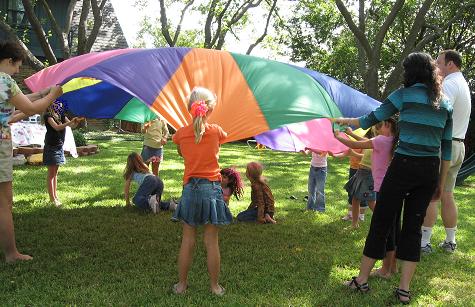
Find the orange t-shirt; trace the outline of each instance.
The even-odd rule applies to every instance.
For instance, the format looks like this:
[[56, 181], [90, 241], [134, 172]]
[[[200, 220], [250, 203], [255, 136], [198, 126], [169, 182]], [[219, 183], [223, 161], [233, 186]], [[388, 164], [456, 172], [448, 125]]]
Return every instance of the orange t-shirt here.
[[[358, 169], [362, 158], [352, 156], [351, 155], [349, 159], [350, 163], [350, 168], [354, 169]], [[354, 151], [358, 153], [362, 153], [362, 149], [353, 149]]]
[[181, 153], [184, 159], [185, 167], [183, 182], [184, 186], [192, 177], [199, 178], [204, 178], [213, 181], [221, 181], [220, 169], [218, 164], [220, 144], [224, 143], [227, 133], [219, 126], [215, 124], [206, 124], [205, 132], [199, 144], [195, 144], [195, 137], [192, 124], [191, 125], [178, 129], [172, 138], [173, 142], [179, 146]]

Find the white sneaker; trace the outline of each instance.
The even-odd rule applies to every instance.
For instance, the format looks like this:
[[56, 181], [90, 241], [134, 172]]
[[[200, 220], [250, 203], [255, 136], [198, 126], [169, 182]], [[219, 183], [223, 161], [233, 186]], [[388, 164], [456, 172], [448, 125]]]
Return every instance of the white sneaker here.
[[360, 221], [364, 221], [365, 217], [365, 215], [363, 214], [359, 214], [359, 219]]
[[439, 247], [446, 251], [447, 252], [451, 253], [455, 252], [457, 246], [456, 243], [451, 242], [447, 242], [444, 240], [443, 242], [439, 244]]
[[156, 214], [160, 211], [160, 207], [158, 202], [156, 198], [156, 195], [151, 195], [150, 199], [149, 200], [149, 205], [153, 213]]

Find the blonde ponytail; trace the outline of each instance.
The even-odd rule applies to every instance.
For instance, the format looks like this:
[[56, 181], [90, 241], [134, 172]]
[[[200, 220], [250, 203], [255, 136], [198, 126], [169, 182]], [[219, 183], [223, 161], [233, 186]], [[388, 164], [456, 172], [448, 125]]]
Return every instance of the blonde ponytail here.
[[[205, 88], [201, 87], [195, 87], [190, 95], [188, 106], [188, 110], [192, 113], [193, 119], [193, 128], [195, 136], [195, 142], [196, 144], [200, 143], [203, 136], [205, 132], [205, 127], [207, 116], [211, 113], [214, 108], [216, 104], [216, 95], [209, 90]], [[196, 109], [200, 109], [196, 112], [195, 107], [191, 108], [195, 102], [201, 105]]]

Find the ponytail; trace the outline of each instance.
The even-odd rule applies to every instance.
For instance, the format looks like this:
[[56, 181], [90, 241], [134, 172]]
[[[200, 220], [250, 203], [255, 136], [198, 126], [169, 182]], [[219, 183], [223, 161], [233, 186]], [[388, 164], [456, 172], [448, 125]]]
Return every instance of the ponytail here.
[[205, 132], [206, 126], [206, 122], [207, 116], [211, 113], [214, 108], [216, 104], [216, 95], [209, 90], [205, 88], [201, 87], [195, 87], [192, 91], [189, 99], [188, 108], [193, 118], [193, 127], [195, 138], [195, 142], [196, 144], [200, 143], [203, 136]]

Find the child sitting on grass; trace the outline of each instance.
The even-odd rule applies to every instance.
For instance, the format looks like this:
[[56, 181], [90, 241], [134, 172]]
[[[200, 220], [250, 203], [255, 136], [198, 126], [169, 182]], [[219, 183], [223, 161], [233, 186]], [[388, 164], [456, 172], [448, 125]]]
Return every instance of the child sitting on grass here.
[[270, 188], [267, 184], [266, 179], [262, 176], [263, 166], [257, 162], [251, 162], [247, 164], [246, 176], [251, 183], [251, 203], [248, 208], [248, 209], [238, 214], [237, 219], [238, 221], [249, 222], [254, 221], [258, 223], [269, 223], [276, 224], [274, 217], [275, 210], [274, 205], [274, 198]]
[[232, 195], [234, 195], [237, 200], [241, 199], [243, 195], [243, 183], [239, 172], [234, 168], [225, 168], [220, 171], [222, 178], [221, 185], [223, 192], [223, 197], [227, 205], [229, 206], [229, 202]]
[[157, 213], [161, 210], [175, 210], [176, 204], [172, 201], [168, 203], [166, 202], [161, 202], [161, 197], [164, 187], [163, 181], [157, 176], [150, 173], [148, 166], [144, 163], [140, 155], [133, 151], [127, 158], [127, 164], [124, 171], [124, 180], [125, 178], [124, 193], [126, 206], [130, 206], [129, 193], [132, 180], [136, 182], [139, 186], [136, 193], [133, 198], [133, 202], [138, 208], [146, 210], [151, 209], [153, 213]]

